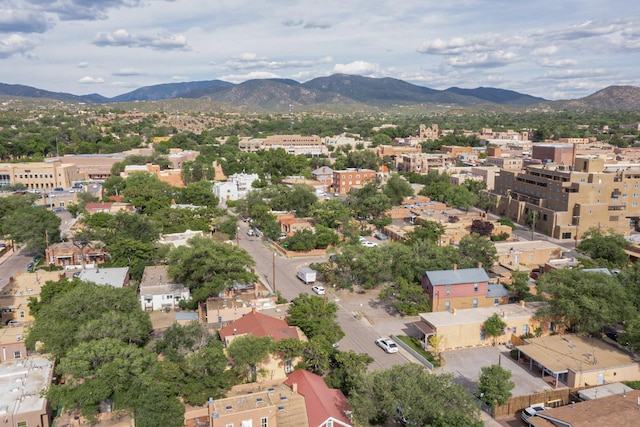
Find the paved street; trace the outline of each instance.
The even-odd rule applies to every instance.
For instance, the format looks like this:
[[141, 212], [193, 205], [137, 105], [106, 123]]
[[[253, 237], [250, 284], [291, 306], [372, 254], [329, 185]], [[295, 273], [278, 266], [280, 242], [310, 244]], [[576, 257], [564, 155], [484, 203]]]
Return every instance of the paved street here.
[[9, 283], [9, 279], [18, 273], [23, 274], [27, 273], [27, 266], [31, 261], [35, 255], [35, 253], [28, 252], [24, 249], [19, 250], [14, 251], [11, 250], [1, 257], [0, 258], [0, 290]]
[[[382, 369], [416, 360], [402, 349], [396, 354], [387, 354], [374, 344], [377, 338], [394, 334], [404, 334], [405, 323], [410, 321], [406, 319], [397, 319], [385, 312], [384, 308], [378, 306], [375, 292], [362, 295], [344, 291], [336, 292], [332, 289], [327, 289], [326, 297], [328, 301], [336, 302], [340, 308], [338, 312], [338, 322], [343, 329], [346, 335], [340, 342], [340, 350], [346, 351], [351, 350], [360, 353], [369, 353], [375, 360], [368, 368], [373, 369]], [[312, 263], [326, 260], [328, 256], [288, 259], [281, 256], [273, 256], [274, 251], [268, 243], [259, 238], [247, 235], [248, 224], [240, 222], [240, 230], [238, 236], [240, 247], [244, 248], [256, 260], [256, 272], [268, 286], [272, 288], [274, 268], [276, 278], [275, 282], [277, 290], [281, 292], [284, 297], [290, 300], [302, 293], [312, 294], [311, 285], [306, 285], [296, 277], [297, 270]]]

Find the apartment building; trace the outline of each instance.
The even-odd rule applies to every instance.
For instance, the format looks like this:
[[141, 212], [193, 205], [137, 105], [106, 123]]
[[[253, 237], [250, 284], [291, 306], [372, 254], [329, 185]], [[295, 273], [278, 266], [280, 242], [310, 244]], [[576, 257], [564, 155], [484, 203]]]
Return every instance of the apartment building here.
[[332, 187], [336, 193], [343, 194], [347, 194], [353, 188], [361, 188], [368, 183], [376, 180], [377, 176], [376, 170], [349, 168], [345, 170], [333, 171], [333, 176]]
[[523, 158], [503, 157], [486, 157], [484, 165], [490, 165], [495, 166], [500, 168], [506, 170], [518, 171], [522, 169], [523, 165]]
[[611, 229], [620, 234], [629, 235], [631, 230], [637, 227], [640, 216], [640, 164], [630, 165], [615, 165], [605, 166], [603, 158], [575, 157], [575, 168], [568, 165], [536, 165], [528, 166], [522, 172], [504, 171], [497, 177], [494, 192], [499, 199], [496, 211], [499, 215], [507, 216], [522, 224], [527, 223], [527, 217], [533, 215], [537, 216], [535, 229], [558, 239], [579, 239], [589, 228], [596, 227]]
[[313, 135], [311, 136], [293, 135], [272, 135], [263, 140], [263, 149], [267, 150], [281, 148], [285, 149], [289, 154], [300, 155], [311, 155], [313, 156], [328, 155], [328, 149], [322, 142], [321, 137]]
[[405, 172], [412, 172], [425, 174], [429, 172], [430, 169], [435, 168], [444, 168], [450, 161], [448, 156], [444, 154], [422, 153], [407, 153], [395, 158], [396, 169]]

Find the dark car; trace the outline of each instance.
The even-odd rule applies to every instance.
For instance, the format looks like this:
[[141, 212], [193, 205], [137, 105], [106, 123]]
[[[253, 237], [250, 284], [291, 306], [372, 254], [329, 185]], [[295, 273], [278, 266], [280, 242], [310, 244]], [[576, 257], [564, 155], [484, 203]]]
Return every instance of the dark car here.
[[27, 270], [29, 271], [33, 271], [34, 267], [34, 264], [33, 263], [29, 263], [27, 266]]

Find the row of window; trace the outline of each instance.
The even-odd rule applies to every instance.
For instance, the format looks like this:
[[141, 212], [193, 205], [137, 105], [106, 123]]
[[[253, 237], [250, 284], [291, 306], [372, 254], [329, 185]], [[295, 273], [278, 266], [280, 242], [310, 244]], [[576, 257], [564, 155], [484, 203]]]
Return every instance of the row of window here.
[[[245, 420], [241, 421], [241, 426], [239, 427], [253, 427], [253, 422], [250, 418], [250, 420]], [[260, 427], [268, 427], [268, 418], [266, 417], [262, 417], [260, 421]], [[234, 427], [234, 423], [228, 423], [227, 422], [226, 427]]]
[[[451, 310], [451, 301], [447, 300], [445, 300], [445, 311], [450, 312]], [[478, 308], [478, 298], [474, 298], [472, 301], [472, 308]], [[499, 298], [494, 298], [494, 302], [493, 304], [494, 306], [498, 306], [500, 301], [499, 302]]]
[[[21, 179], [25, 178], [34, 179], [41, 179], [54, 178], [54, 174], [48, 174], [44, 173], [46, 174], [17, 174], [13, 176], [17, 179], [18, 177]], [[58, 173], [59, 178], [61, 175], [61, 173]]]

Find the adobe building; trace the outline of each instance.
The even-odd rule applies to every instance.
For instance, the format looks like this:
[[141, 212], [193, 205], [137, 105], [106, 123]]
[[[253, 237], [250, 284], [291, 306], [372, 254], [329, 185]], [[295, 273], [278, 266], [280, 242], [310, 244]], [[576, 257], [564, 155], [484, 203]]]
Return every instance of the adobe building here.
[[50, 404], [43, 394], [50, 386], [53, 374], [53, 362], [44, 357], [35, 357], [0, 363], [0, 402], [0, 423], [7, 426], [26, 427], [36, 426], [50, 427], [53, 417], [53, 411]]
[[562, 253], [566, 250], [562, 247], [547, 241], [541, 240], [536, 240], [532, 241], [494, 242], [498, 258], [498, 264], [512, 270], [530, 270], [546, 264], [550, 261], [562, 258]]
[[313, 156], [328, 155], [328, 149], [322, 142], [321, 137], [314, 135], [309, 136], [295, 135], [272, 135], [264, 139], [261, 147], [266, 150], [281, 148], [283, 148], [287, 153], [297, 155], [309, 155]]
[[557, 239], [578, 239], [590, 228], [596, 227], [613, 230], [621, 235], [627, 235], [640, 224], [640, 164], [626, 166], [614, 165], [607, 166], [601, 158], [576, 157], [574, 167], [566, 165], [529, 165], [522, 172], [503, 171], [497, 176], [494, 192], [498, 197], [497, 214], [509, 217], [521, 224], [525, 224], [531, 211], [537, 216], [536, 230]]
[[28, 190], [50, 191], [56, 188], [70, 188], [73, 182], [84, 180], [85, 178], [84, 174], [80, 173], [75, 164], [65, 163], [59, 161], [55, 161], [50, 163], [42, 162], [16, 163], [0, 163], [0, 186], [8, 185], [23, 184]]

